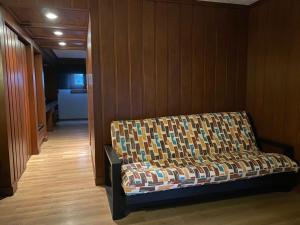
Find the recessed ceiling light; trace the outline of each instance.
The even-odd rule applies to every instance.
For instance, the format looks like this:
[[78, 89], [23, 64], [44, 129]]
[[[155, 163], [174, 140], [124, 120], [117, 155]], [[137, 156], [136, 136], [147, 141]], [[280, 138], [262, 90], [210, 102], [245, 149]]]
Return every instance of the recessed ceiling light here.
[[58, 18], [58, 17], [55, 13], [49, 12], [48, 11], [45, 15], [47, 18], [53, 20]]
[[58, 44], [61, 46], [66, 46], [66, 42], [59, 42]]
[[72, 44], [80, 46], [84, 44], [81, 42], [75, 42]]
[[53, 33], [57, 36], [62, 36], [63, 34], [63, 32], [59, 31], [54, 31]]

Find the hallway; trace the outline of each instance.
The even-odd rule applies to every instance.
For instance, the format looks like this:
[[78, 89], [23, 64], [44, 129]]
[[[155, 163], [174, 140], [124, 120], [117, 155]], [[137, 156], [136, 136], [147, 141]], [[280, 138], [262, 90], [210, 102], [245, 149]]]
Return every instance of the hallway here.
[[103, 188], [95, 186], [90, 152], [88, 142], [88, 137], [87, 122], [83, 121], [76, 121], [74, 122], [60, 122], [55, 130], [49, 134], [49, 140], [43, 144], [41, 154], [32, 156], [29, 161], [26, 170], [18, 184], [18, 189], [15, 196], [0, 200], [0, 224], [11, 225], [40, 224], [38, 225], [55, 224], [99, 224], [99, 220], [103, 224], [112, 223], [105, 193]]

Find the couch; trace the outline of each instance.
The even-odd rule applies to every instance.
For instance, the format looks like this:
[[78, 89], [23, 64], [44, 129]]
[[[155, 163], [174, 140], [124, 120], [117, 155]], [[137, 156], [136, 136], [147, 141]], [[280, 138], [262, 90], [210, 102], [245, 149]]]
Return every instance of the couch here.
[[[299, 167], [293, 159], [293, 149], [289, 146], [271, 141], [256, 138], [256, 137], [246, 112], [230, 112], [228, 113], [212, 113], [154, 118], [148, 119], [115, 121], [111, 122], [111, 131], [112, 145], [105, 145], [105, 183], [113, 219], [119, 219], [123, 217], [130, 211], [147, 207], [190, 201], [208, 200], [234, 196], [238, 194], [246, 194], [270, 191], [286, 191], [291, 189], [297, 182], [298, 171]], [[276, 150], [276, 153], [262, 152], [262, 143], [265, 149]], [[278, 153], [277, 149], [281, 151], [282, 154]]]

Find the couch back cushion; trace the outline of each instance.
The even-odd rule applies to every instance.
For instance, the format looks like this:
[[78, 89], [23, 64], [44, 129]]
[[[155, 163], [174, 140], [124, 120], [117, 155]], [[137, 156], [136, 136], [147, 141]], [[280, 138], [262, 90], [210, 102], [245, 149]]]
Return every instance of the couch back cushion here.
[[219, 154], [223, 152], [252, 150], [256, 148], [255, 138], [245, 112], [233, 112], [231, 113], [212, 113], [183, 116], [175, 116], [138, 120], [134, 120], [116, 121], [112, 122], [111, 127], [112, 144], [114, 149], [123, 161], [123, 163], [129, 163], [141, 161], [158, 160], [162, 159], [190, 157], [198, 158], [203, 155], [210, 154]]
[[[219, 154], [227, 152], [257, 150], [255, 138], [249, 119], [246, 112], [230, 112], [228, 113], [208, 113], [188, 116], [192, 122], [191, 121], [191, 125], [197, 127], [199, 142], [202, 143], [200, 146], [206, 148], [209, 154]], [[193, 157], [198, 158], [201, 153], [196, 148], [195, 152], [189, 152]]]
[[[111, 125], [112, 146], [122, 160], [123, 158], [123, 163], [128, 163], [142, 161], [156, 160], [172, 158], [182, 158], [189, 154], [185, 147], [186, 145], [186, 132], [181, 123], [188, 118], [185, 116], [171, 116], [169, 117], [164, 117], [148, 119], [138, 120], [114, 121]], [[194, 143], [190, 143], [190, 145], [194, 145]], [[196, 129], [193, 130], [197, 133]], [[193, 134], [189, 135], [193, 137]]]

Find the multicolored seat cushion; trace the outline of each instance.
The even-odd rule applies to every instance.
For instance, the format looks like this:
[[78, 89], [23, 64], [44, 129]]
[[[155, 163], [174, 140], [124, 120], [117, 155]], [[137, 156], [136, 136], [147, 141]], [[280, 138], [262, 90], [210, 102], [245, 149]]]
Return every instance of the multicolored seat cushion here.
[[273, 173], [288, 172], [297, 172], [298, 168], [297, 164], [286, 156], [273, 153], [264, 153], [257, 151], [253, 152], [241, 152], [220, 154], [211, 156], [203, 156], [202, 161], [191, 158], [177, 158], [162, 160], [146, 161], [122, 165], [122, 185], [124, 190], [127, 195], [157, 191], [201, 185], [212, 183], [218, 183], [261, 176]]
[[245, 112], [232, 112], [230, 113], [212, 113], [183, 116], [175, 116], [138, 120], [116, 121], [112, 122], [111, 129], [112, 145], [115, 150], [124, 163], [130, 163], [144, 161], [165, 159], [172, 158], [179, 158], [192, 157], [197, 158], [207, 154], [236, 151], [255, 150], [256, 146], [255, 138], [246, 114]]
[[199, 185], [210, 183], [215, 183], [266, 175], [266, 174], [292, 171], [298, 171], [298, 165], [287, 157], [279, 154], [262, 153], [258, 150], [254, 135], [246, 113], [244, 112], [231, 112], [229, 113], [211, 113], [180, 116], [175, 116], [138, 120], [113, 121], [111, 125], [111, 134], [113, 147], [122, 162], [122, 184], [126, 194], [142, 193], [184, 187]]

